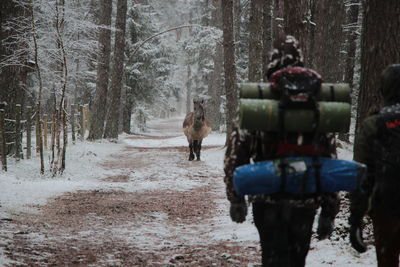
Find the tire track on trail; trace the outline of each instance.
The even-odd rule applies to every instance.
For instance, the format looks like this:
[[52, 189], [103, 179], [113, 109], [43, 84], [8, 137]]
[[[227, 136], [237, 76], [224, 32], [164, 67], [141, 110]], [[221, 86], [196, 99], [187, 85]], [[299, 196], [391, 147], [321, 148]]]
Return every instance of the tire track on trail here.
[[180, 138], [180, 119], [153, 122], [150, 126], [150, 134], [124, 136], [122, 142], [127, 144], [120, 152], [113, 154], [98, 166], [116, 174], [99, 180], [100, 187], [95, 190], [85, 190], [70, 192], [54, 198], [43, 206], [35, 206], [39, 212], [35, 214], [18, 214], [9, 221], [0, 222], [0, 226], [4, 229], [0, 237], [8, 257], [16, 263], [11, 266], [182, 266], [256, 266], [260, 256], [257, 243], [251, 238], [245, 239], [236, 237], [234, 231], [238, 226], [231, 223], [229, 218], [223, 181], [222, 160], [223, 148], [219, 145], [204, 145], [202, 151], [202, 161], [188, 162], [188, 150], [185, 143], [169, 146], [134, 146], [142, 141], [153, 142], [166, 142]]

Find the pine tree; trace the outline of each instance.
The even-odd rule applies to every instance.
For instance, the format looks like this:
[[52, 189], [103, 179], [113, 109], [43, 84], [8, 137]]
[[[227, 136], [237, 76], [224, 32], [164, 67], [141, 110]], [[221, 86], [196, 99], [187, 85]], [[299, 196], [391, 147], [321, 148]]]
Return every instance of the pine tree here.
[[261, 81], [262, 77], [262, 70], [261, 72], [262, 64], [262, 37], [263, 29], [262, 31], [263, 13], [263, 0], [251, 0], [250, 8], [249, 29], [249, 52], [248, 75], [248, 81], [253, 82], [257, 82]]
[[233, 127], [236, 116], [237, 102], [236, 74], [235, 59], [235, 47], [233, 31], [233, 0], [223, 0], [222, 3], [223, 32], [224, 58], [225, 87], [226, 95], [226, 117], [227, 133], [227, 137], [229, 137], [233, 130]]
[[104, 126], [106, 115], [106, 106], [108, 93], [109, 73], [111, 46], [111, 32], [110, 28], [111, 24], [112, 0], [105, 0], [101, 2], [100, 19], [100, 24], [102, 27], [99, 34], [99, 52], [97, 62], [97, 73], [96, 92], [94, 101], [91, 112], [90, 126], [90, 130], [88, 139], [91, 140], [101, 139], [103, 135]]
[[121, 107], [121, 92], [123, 84], [122, 82], [124, 70], [124, 62], [125, 40], [126, 19], [127, 7], [127, 0], [118, 0], [117, 6], [116, 29], [114, 51], [113, 66], [111, 75], [110, 98], [111, 103], [107, 118], [104, 136], [106, 138], [118, 138], [118, 130]]
[[377, 110], [383, 105], [382, 96], [379, 90], [379, 84], [381, 72], [390, 64], [396, 63], [400, 62], [400, 52], [399, 48], [400, 42], [400, 6], [397, 0], [391, 0], [385, 1], [385, 4], [377, 0], [368, 0], [365, 4], [364, 10], [361, 49], [361, 83], [359, 93], [357, 122], [362, 122], [367, 115]]
[[343, 0], [318, 0], [316, 3], [316, 14], [315, 12], [316, 27], [314, 45], [314, 63], [313, 68], [317, 70], [322, 76], [325, 82], [340, 82], [343, 78], [343, 67], [339, 65], [342, 63], [340, 59], [342, 58], [341, 50], [344, 49], [343, 44], [345, 39], [344, 38], [342, 27], [345, 22], [345, 9]]

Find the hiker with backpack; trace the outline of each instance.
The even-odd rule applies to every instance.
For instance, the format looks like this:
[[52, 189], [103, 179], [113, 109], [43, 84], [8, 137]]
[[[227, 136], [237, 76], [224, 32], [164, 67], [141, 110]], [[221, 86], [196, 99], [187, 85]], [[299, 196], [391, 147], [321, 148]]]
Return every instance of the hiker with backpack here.
[[399, 177], [400, 167], [400, 64], [395, 64], [387, 67], [382, 74], [381, 92], [384, 100], [384, 107], [367, 118], [361, 123], [358, 141], [355, 145], [355, 160], [366, 164], [368, 168], [367, 180], [363, 183], [364, 191], [360, 192], [355, 192], [350, 195], [351, 205], [351, 214], [349, 218], [350, 228], [350, 240], [353, 247], [360, 252], [366, 252], [366, 246], [362, 239], [363, 216], [368, 213], [372, 219], [378, 267], [398, 267], [400, 250], [400, 181]]
[[[322, 193], [288, 194], [282, 191], [272, 194], [249, 195], [248, 200], [252, 205], [254, 223], [259, 233], [262, 252], [262, 266], [303, 267], [309, 250], [313, 224], [317, 208], [322, 207], [318, 223], [317, 234], [319, 239], [324, 239], [330, 236], [334, 227], [334, 219], [339, 209], [339, 196], [335, 193]], [[236, 191], [233, 180], [235, 170], [239, 167], [250, 163], [276, 159], [285, 156], [309, 156], [316, 160], [315, 167], [319, 169], [317, 157], [336, 158], [336, 142], [334, 134], [315, 131], [304, 133], [287, 132], [281, 122], [279, 131], [248, 130], [235, 128], [229, 138], [224, 163], [225, 178], [227, 197], [230, 202], [230, 216], [233, 222], [244, 223], [247, 213], [247, 206], [245, 197]], [[272, 85], [278, 90], [284, 81], [298, 76], [303, 87], [316, 89], [315, 94], [321, 88], [321, 77], [314, 71], [303, 68], [303, 57], [297, 41], [293, 36], [287, 36], [285, 40], [276, 44], [270, 59], [269, 69], [266, 74]], [[304, 98], [305, 94], [300, 94], [295, 96]], [[284, 105], [281, 100], [280, 113]], [[317, 118], [318, 112], [314, 112]]]

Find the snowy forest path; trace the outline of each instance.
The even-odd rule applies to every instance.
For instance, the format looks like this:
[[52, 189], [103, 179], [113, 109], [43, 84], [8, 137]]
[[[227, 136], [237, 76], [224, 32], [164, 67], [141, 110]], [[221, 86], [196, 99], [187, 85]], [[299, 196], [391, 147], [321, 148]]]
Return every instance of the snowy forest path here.
[[[10, 221], [1, 225], [9, 235], [3, 235], [6, 256], [14, 261], [16, 266], [250, 266], [256, 266], [260, 258], [255, 229], [249, 222], [239, 225], [230, 222], [223, 180], [223, 145], [225, 138], [223, 134], [212, 134], [204, 140], [202, 161], [189, 162], [187, 142], [181, 131], [181, 118], [152, 121], [149, 125], [149, 132], [145, 134], [123, 136], [121, 141], [125, 144], [120, 152], [114, 153], [100, 163], [100, 167], [116, 174], [98, 180], [99, 186], [93, 190], [80, 190], [66, 193], [53, 199], [43, 206], [35, 206], [39, 212], [35, 214], [21, 213]], [[238, 236], [233, 233], [239, 229], [243, 236]]]

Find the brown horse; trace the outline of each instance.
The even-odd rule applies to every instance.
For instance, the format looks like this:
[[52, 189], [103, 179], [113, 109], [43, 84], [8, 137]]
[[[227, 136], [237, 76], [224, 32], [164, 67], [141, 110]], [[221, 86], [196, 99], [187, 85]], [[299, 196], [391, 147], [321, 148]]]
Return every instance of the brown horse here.
[[197, 160], [200, 161], [200, 154], [202, 139], [206, 137], [211, 131], [211, 127], [209, 121], [205, 117], [204, 104], [204, 100], [193, 99], [194, 107], [194, 111], [187, 114], [184, 120], [183, 125], [183, 131], [186, 136], [189, 143], [189, 151], [190, 149], [189, 161], [194, 160], [194, 154], [196, 154]]

